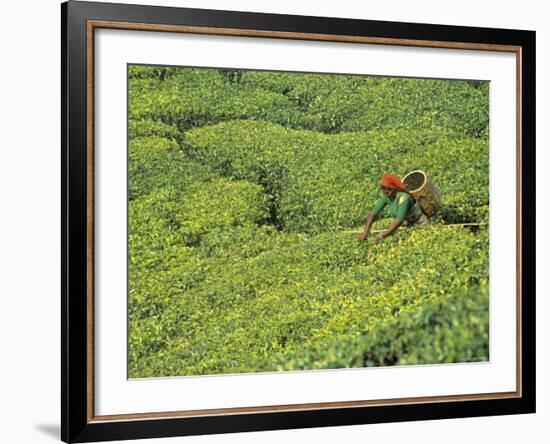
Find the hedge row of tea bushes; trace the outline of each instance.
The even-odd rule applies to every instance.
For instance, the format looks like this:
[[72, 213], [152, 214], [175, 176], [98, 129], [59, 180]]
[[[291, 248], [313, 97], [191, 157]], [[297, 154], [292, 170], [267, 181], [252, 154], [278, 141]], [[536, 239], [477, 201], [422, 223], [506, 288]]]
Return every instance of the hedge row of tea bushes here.
[[256, 87], [262, 87], [271, 91], [284, 94], [297, 103], [300, 109], [306, 111], [311, 118], [309, 125], [317, 130], [326, 132], [357, 131], [386, 128], [426, 128], [435, 129], [446, 128], [473, 137], [480, 137], [486, 135], [488, 130], [488, 82], [479, 82], [432, 80], [351, 76], [331, 76], [312, 74], [282, 73], [279, 77], [267, 72], [258, 72], [250, 71], [243, 74], [243, 83]]
[[214, 235], [168, 271], [150, 275], [135, 275], [136, 291], [132, 295], [132, 329], [140, 333], [131, 335], [131, 375], [158, 376], [228, 373], [268, 370], [350, 367], [368, 365], [470, 361], [486, 359], [488, 355], [487, 328], [487, 235], [473, 235], [468, 230], [438, 227], [411, 229], [408, 233], [400, 233], [383, 245], [373, 245], [365, 248], [348, 235], [333, 232], [314, 236], [285, 234], [277, 236], [259, 229], [247, 239], [242, 238], [243, 229], [227, 230], [240, 241], [234, 254], [212, 255], [212, 247], [221, 241]]
[[390, 129], [348, 133], [330, 134], [285, 128], [268, 122], [242, 120], [225, 122], [187, 131], [185, 148], [190, 156], [207, 165], [223, 176], [251, 181], [265, 187], [276, 211], [277, 221], [285, 231], [317, 232], [355, 226], [360, 224], [376, 199], [379, 191], [377, 184], [380, 176], [387, 171], [403, 173], [419, 168], [429, 172], [429, 176], [441, 189], [448, 204], [441, 215], [447, 222], [486, 222], [488, 217], [488, 164], [487, 141], [453, 136], [444, 131]]
[[244, 119], [266, 120], [289, 127], [308, 129], [329, 133], [392, 128], [420, 128], [452, 131], [470, 137], [486, 137], [488, 133], [489, 106], [488, 101], [488, 82], [457, 81], [385, 78], [354, 76], [334, 76], [311, 74], [221, 70], [190, 68], [184, 69], [129, 66], [129, 97], [132, 104], [129, 114], [130, 121], [154, 120], [177, 126], [181, 130], [227, 120]]
[[[456, 82], [203, 69], [130, 66], [129, 75], [129, 377], [145, 377], [488, 360], [488, 233], [484, 225], [476, 233], [461, 227], [444, 227], [442, 222], [488, 222], [488, 91], [486, 83]], [[435, 226], [404, 228], [382, 243], [357, 243], [353, 228], [360, 225], [377, 196], [377, 180], [386, 170], [401, 174], [417, 168], [424, 169], [443, 192], [445, 203]], [[375, 229], [387, 226], [389, 218], [375, 223]]]
[[285, 125], [299, 125], [302, 114], [285, 95], [258, 88], [242, 88], [235, 86], [224, 76], [217, 71], [198, 69], [190, 69], [179, 75], [169, 76], [162, 80], [154, 78], [131, 78], [131, 87], [129, 91], [131, 106], [129, 112], [130, 121], [159, 121], [175, 127], [181, 131], [194, 127], [232, 119], [248, 118], [255, 119], [267, 119]]
[[[487, 327], [489, 320], [489, 301], [487, 288], [473, 287], [467, 291], [447, 292], [432, 300], [424, 301], [419, 305], [404, 309], [391, 319], [378, 320], [374, 325], [368, 326], [358, 335], [336, 335], [322, 343], [284, 355], [278, 355], [277, 370], [299, 370], [315, 368], [319, 369], [330, 368], [370, 367], [392, 365], [409, 365], [431, 363], [449, 363], [486, 361], [489, 354], [489, 336]], [[258, 364], [258, 368], [272, 368], [274, 362], [270, 359]]]

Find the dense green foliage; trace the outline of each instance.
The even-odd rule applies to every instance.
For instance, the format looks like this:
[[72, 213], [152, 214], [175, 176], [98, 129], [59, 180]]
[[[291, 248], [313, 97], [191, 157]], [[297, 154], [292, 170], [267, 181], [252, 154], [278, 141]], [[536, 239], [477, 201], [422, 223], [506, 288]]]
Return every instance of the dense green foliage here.
[[[129, 262], [130, 377], [166, 376], [427, 363], [478, 361], [488, 360], [488, 231], [484, 224], [478, 230], [444, 225], [453, 222], [488, 222], [488, 83], [481, 82], [404, 79], [204, 69], [129, 66]], [[379, 175], [389, 171], [402, 175], [414, 169], [424, 169], [443, 194], [444, 204], [433, 225], [402, 228], [382, 243], [358, 243], [353, 228], [360, 226], [378, 195]], [[376, 221], [374, 229], [388, 226], [389, 218]]]

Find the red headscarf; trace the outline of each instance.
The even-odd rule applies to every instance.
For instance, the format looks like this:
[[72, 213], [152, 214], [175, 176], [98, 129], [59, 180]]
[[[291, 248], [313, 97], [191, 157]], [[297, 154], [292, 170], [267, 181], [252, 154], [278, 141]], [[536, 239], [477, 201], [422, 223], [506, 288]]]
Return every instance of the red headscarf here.
[[393, 174], [387, 173], [382, 176], [380, 183], [381, 187], [404, 191], [406, 188], [406, 184], [402, 183], [398, 176], [397, 176]]

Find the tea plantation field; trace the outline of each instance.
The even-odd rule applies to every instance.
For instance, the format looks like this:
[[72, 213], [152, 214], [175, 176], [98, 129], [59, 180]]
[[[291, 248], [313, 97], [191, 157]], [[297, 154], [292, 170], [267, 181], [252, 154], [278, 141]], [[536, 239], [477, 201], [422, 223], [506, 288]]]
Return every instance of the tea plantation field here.
[[[488, 278], [488, 167], [489, 85], [484, 82], [432, 80], [136, 66], [129, 66], [129, 374], [130, 378], [309, 369], [483, 361], [488, 360], [489, 311]], [[414, 169], [424, 169], [443, 194], [444, 206], [431, 226], [404, 227], [378, 245], [370, 238], [359, 244], [353, 230], [360, 227], [378, 197], [378, 181], [384, 171], [402, 175]], [[461, 222], [481, 222], [479, 229], [446, 225]], [[374, 229], [386, 227], [391, 219], [376, 221]]]

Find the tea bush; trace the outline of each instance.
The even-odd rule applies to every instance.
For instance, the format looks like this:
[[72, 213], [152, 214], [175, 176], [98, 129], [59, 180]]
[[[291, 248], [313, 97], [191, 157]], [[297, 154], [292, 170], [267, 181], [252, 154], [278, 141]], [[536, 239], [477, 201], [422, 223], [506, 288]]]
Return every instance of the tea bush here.
[[311, 103], [311, 113], [317, 117], [319, 126], [326, 131], [360, 131], [385, 128], [423, 128], [430, 129], [445, 128], [472, 137], [482, 137], [487, 134], [489, 114], [488, 101], [488, 83], [484, 83], [481, 87], [473, 87], [468, 81], [460, 81], [416, 79], [392, 79], [372, 78], [369, 84], [353, 89], [334, 89], [327, 97], [321, 96]]
[[[480, 82], [405, 79], [130, 65], [128, 71], [129, 91], [128, 202], [129, 282], [129, 377], [144, 377], [480, 361], [488, 360], [488, 229], [489, 203], [488, 84]], [[404, 227], [378, 245], [370, 240], [358, 244], [354, 227], [359, 227], [379, 195], [379, 176], [386, 171], [402, 175], [414, 169], [423, 169], [439, 188], [445, 203], [431, 226]], [[483, 222], [476, 230], [443, 225], [454, 222]], [[374, 229], [384, 229], [392, 220], [384, 217], [375, 222]]]
[[440, 131], [444, 129], [470, 137], [486, 137], [488, 133], [488, 82], [476, 82], [456, 80], [407, 79], [338, 75], [327, 75], [296, 73], [283, 73], [189, 68], [185, 69], [158, 67], [131, 66], [129, 70], [130, 114], [131, 119], [153, 119], [176, 125], [181, 130], [232, 119], [266, 120], [293, 128], [311, 129], [328, 133], [347, 131], [364, 131], [387, 128], [427, 129]]
[[[407, 233], [400, 233], [383, 245], [373, 245], [366, 249], [347, 234], [327, 233], [313, 237], [297, 235], [293, 241], [246, 257], [216, 258], [217, 270], [190, 290], [163, 285], [157, 292], [172, 295], [163, 312], [162, 326], [150, 339], [156, 345], [161, 337], [160, 354], [150, 353], [131, 364], [145, 376], [244, 372], [243, 371], [361, 366], [367, 362], [358, 361], [368, 351], [368, 365], [382, 365], [388, 347], [399, 337], [402, 345], [395, 349], [400, 362], [414, 363], [428, 357], [429, 338], [437, 337], [422, 324], [424, 317], [410, 318], [415, 313], [433, 314], [435, 321], [430, 320], [429, 325], [436, 329], [436, 325], [453, 326], [452, 331], [437, 332], [442, 338], [457, 337], [446, 345], [454, 351], [432, 362], [451, 362], [486, 358], [486, 342], [478, 334], [487, 334], [488, 318], [481, 316], [486, 308], [487, 298], [476, 293], [461, 295], [471, 289], [472, 282], [487, 283], [488, 257], [482, 253], [486, 247], [486, 237], [474, 235], [463, 229], [435, 228], [413, 228]], [[150, 320], [146, 317], [134, 324], [143, 349], [148, 346], [144, 341]], [[410, 331], [409, 336], [401, 334], [411, 323], [423, 328], [424, 337], [416, 349], [410, 335], [422, 335], [417, 331]], [[183, 270], [181, 266], [164, 278], [165, 282], [174, 282]], [[455, 328], [451, 321], [456, 318], [462, 322]], [[400, 353], [405, 346], [411, 346], [411, 352]], [[468, 348], [468, 339], [476, 343], [475, 348]], [[478, 327], [470, 331], [471, 324]], [[206, 258], [198, 252], [197, 257]]]
[[476, 82], [455, 80], [407, 79], [337, 75], [326, 75], [295, 73], [277, 73], [250, 71], [243, 74], [243, 83], [284, 94], [296, 102], [301, 110], [305, 111], [308, 117], [303, 119], [300, 126], [330, 133], [344, 131], [362, 131], [385, 128], [423, 128], [440, 130], [444, 128], [472, 137], [483, 137], [487, 135], [489, 114], [488, 101], [488, 82]]
[[169, 189], [174, 189], [181, 192], [185, 190], [187, 186], [198, 180], [206, 180], [214, 176], [208, 168], [192, 160], [183, 152], [175, 141], [160, 137], [154, 136], [150, 137], [138, 137], [131, 140], [129, 146], [128, 165], [129, 173], [129, 199], [132, 200], [145, 195], [153, 191], [159, 191]]
[[230, 181], [226, 179], [220, 179], [206, 183], [193, 184], [188, 190], [186, 198], [182, 201], [175, 213], [175, 217], [179, 224], [187, 244], [198, 244], [202, 235], [213, 229], [241, 225], [263, 224], [268, 217], [267, 199], [261, 187], [245, 181]]
[[177, 128], [172, 125], [169, 125], [157, 120], [152, 120], [146, 119], [138, 120], [130, 119], [128, 125], [128, 131], [129, 139], [132, 140], [145, 137], [158, 137], [168, 139], [180, 143], [182, 140], [183, 135]]
[[201, 74], [205, 79], [201, 82], [198, 75], [184, 77], [171, 74], [164, 82], [154, 78], [130, 78], [130, 98], [129, 117], [133, 120], [157, 120], [176, 127], [181, 131], [194, 127], [226, 120], [244, 118], [261, 120], [266, 119], [285, 125], [297, 125], [301, 118], [301, 113], [289, 98], [281, 94], [262, 89], [246, 89], [233, 87], [217, 70], [191, 70]]
[[[489, 305], [487, 286], [454, 293], [446, 293], [436, 300], [430, 300], [411, 310], [405, 309], [401, 311], [392, 319], [369, 326], [358, 336], [344, 335], [332, 337], [325, 342], [306, 349], [295, 351], [289, 355], [279, 356], [276, 368], [280, 370], [297, 370], [311, 368], [311, 363], [315, 362], [315, 369], [332, 368], [367, 367], [393, 365], [407, 365], [427, 363], [445, 363], [486, 361], [489, 355], [488, 319]], [[260, 368], [274, 365], [269, 361], [258, 364]]]
[[[368, 84], [372, 82], [372, 78], [360, 76], [344, 75], [330, 75], [284, 72], [276, 73], [257, 71], [248, 71], [243, 73], [242, 83], [257, 88], [261, 88], [287, 95], [301, 110], [308, 111], [311, 104], [315, 101], [320, 101], [330, 96], [332, 91], [354, 90], [361, 86]], [[310, 118], [314, 122], [313, 114], [307, 113], [305, 119]]]
[[477, 211], [487, 206], [488, 198], [488, 175], [482, 173], [488, 171], [488, 145], [486, 141], [424, 130], [385, 130], [329, 135], [312, 131], [288, 129], [268, 122], [242, 121], [231, 121], [191, 130], [186, 133], [190, 154], [198, 161], [211, 167], [221, 175], [237, 179], [245, 179], [266, 187], [273, 201], [274, 220], [286, 231], [314, 232], [352, 227], [362, 222], [378, 196], [377, 182], [383, 172], [394, 171], [402, 174], [415, 169], [429, 171], [430, 178], [436, 183], [449, 205], [442, 214], [445, 220], [454, 222], [469, 221], [473, 222], [487, 220], [487, 211]]

